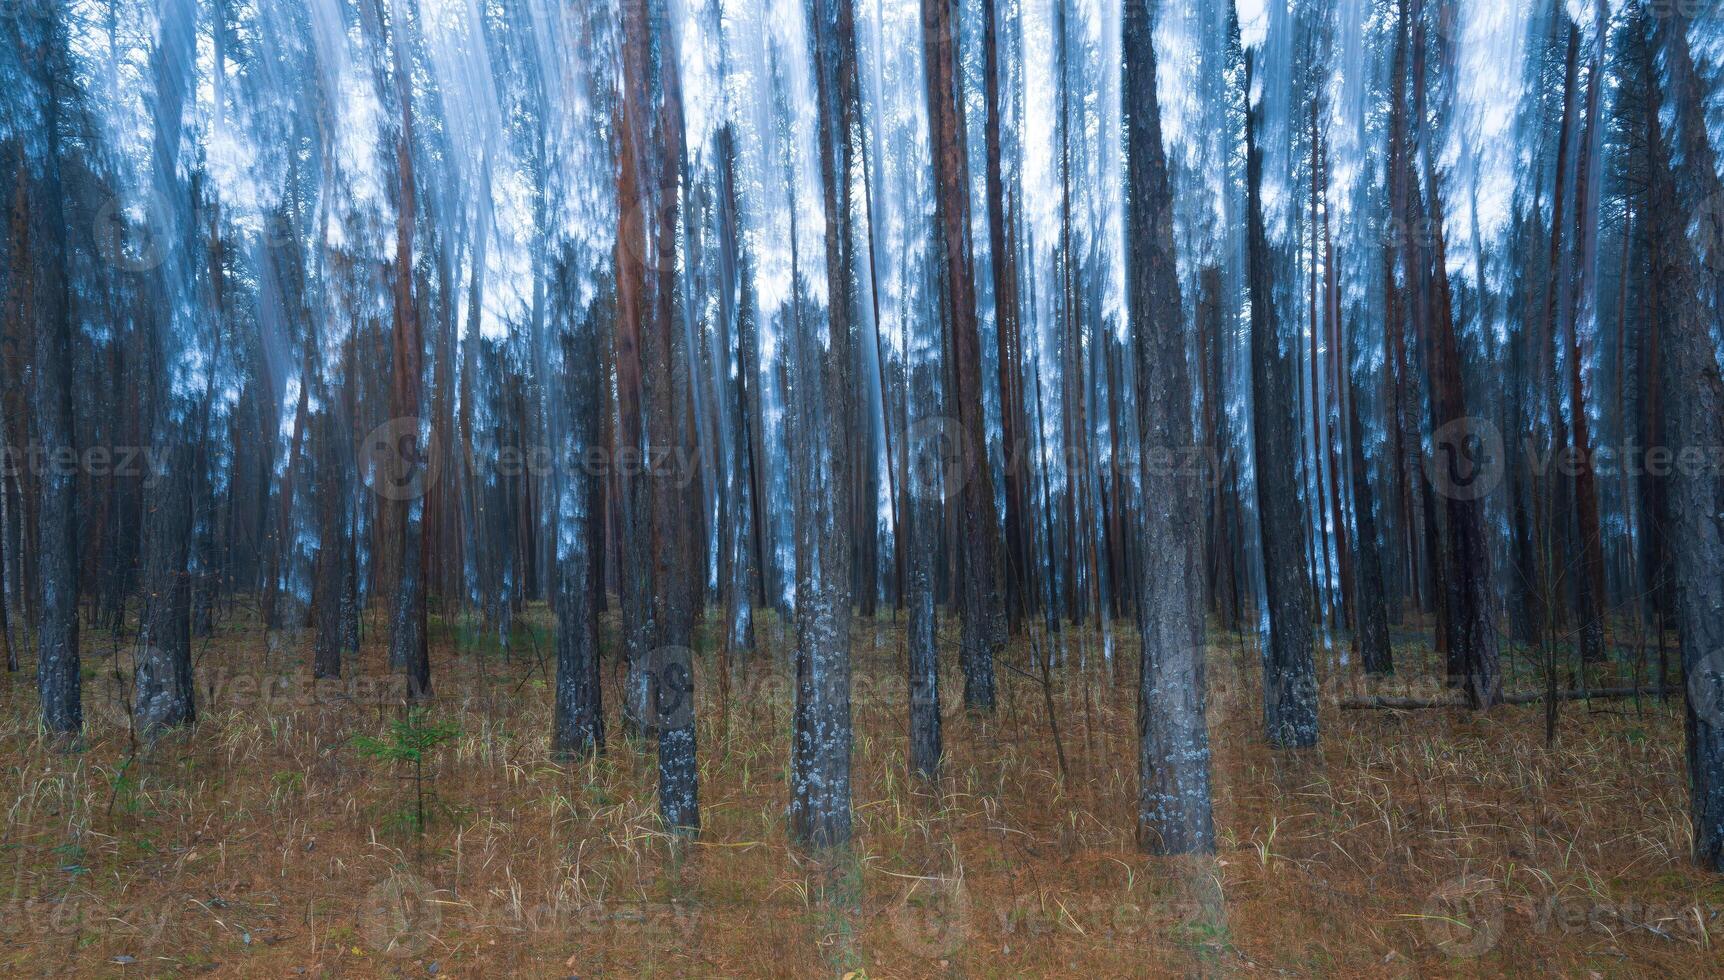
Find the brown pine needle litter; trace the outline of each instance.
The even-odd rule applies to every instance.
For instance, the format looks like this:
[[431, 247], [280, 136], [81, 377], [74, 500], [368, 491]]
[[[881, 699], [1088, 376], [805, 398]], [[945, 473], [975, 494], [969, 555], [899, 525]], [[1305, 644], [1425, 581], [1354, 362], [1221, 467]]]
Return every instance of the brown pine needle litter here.
[[[1042, 691], [1011, 670], [995, 718], [966, 715], [954, 662], [943, 680], [947, 753], [940, 780], [927, 785], [907, 775], [903, 626], [884, 615], [856, 622], [854, 806], [857, 836], [849, 855], [805, 855], [786, 842], [786, 785], [791, 686], [786, 632], [768, 616], [761, 622], [759, 651], [735, 659], [727, 730], [720, 736], [716, 662], [704, 627], [696, 660], [703, 829], [692, 843], [665, 835], [658, 825], [652, 744], [624, 739], [616, 722], [615, 621], [606, 622], [606, 709], [611, 743], [600, 759], [556, 760], [549, 751], [551, 691], [535, 661], [457, 649], [450, 624], [433, 620], [433, 664], [439, 694], [424, 713], [460, 734], [427, 752], [425, 826], [415, 827], [412, 773], [354, 750], [354, 740], [386, 738], [403, 711], [384, 673], [385, 649], [368, 642], [357, 665], [360, 679], [312, 684], [306, 638], [233, 625], [220, 631], [198, 665], [200, 723], [134, 755], [127, 730], [126, 665], [97, 655], [85, 661], [86, 736], [81, 751], [64, 752], [39, 735], [29, 673], [13, 675], [0, 690], [0, 799], [5, 799], [0, 973], [23, 976], [1502, 976], [1540, 970], [1570, 977], [1723, 974], [1724, 886], [1688, 861], [1680, 699], [1565, 704], [1558, 740], [1545, 746], [1542, 705], [1466, 710], [1342, 711], [1355, 685], [1326, 676], [1320, 749], [1303, 755], [1270, 752], [1261, 739], [1260, 679], [1250, 638], [1212, 635], [1209, 670], [1219, 852], [1213, 859], [1146, 859], [1133, 844], [1136, 760], [1135, 689], [1112, 679], [1105, 662], [1079, 667], [1076, 654], [1052, 673], [1071, 771], [1062, 782], [1046, 724]], [[1135, 644], [1121, 633], [1112, 678], [1135, 676]], [[1430, 673], [1417, 648], [1396, 651], [1403, 675]], [[550, 630], [544, 608], [529, 608], [520, 627]], [[1028, 664], [1028, 642], [1013, 643], [1000, 655]], [[944, 660], [956, 646], [955, 623], [941, 637]]]

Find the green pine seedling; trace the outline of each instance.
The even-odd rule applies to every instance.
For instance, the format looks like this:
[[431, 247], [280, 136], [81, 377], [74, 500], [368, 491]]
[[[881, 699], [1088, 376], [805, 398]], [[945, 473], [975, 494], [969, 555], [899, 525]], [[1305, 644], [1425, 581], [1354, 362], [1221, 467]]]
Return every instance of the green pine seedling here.
[[462, 731], [453, 723], [431, 721], [425, 708], [410, 708], [405, 716], [391, 722], [387, 738], [360, 736], [353, 741], [360, 754], [380, 761], [411, 764], [415, 791], [413, 827], [416, 833], [423, 834], [426, 823], [425, 792], [425, 761], [442, 744], [460, 737]]

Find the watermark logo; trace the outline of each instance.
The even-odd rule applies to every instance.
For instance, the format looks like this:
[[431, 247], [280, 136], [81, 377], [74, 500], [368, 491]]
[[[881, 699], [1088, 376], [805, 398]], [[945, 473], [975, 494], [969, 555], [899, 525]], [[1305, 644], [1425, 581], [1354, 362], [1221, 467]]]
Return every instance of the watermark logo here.
[[1704, 267], [1712, 276], [1724, 275], [1724, 190], [1710, 195], [1700, 202], [1695, 212], [1694, 243]]
[[1388, 213], [1379, 224], [1379, 242], [1386, 249], [1412, 248], [1428, 250], [1434, 248], [1438, 239], [1437, 227], [1432, 219], [1422, 216], [1410, 221], [1398, 215]]
[[1713, 727], [1724, 727], [1724, 648], [1706, 654], [1687, 671], [1687, 695], [1689, 704], [1698, 719]]
[[1463, 875], [1446, 882], [1430, 895], [1420, 915], [1428, 938], [1449, 956], [1464, 959], [1478, 958], [1494, 948], [1501, 936], [1505, 915], [1505, 904], [1501, 891], [1493, 881], [1473, 875]]
[[651, 715], [648, 721], [656, 731], [669, 731], [691, 727], [694, 723], [694, 703], [695, 691], [692, 664], [694, 660], [693, 651], [686, 647], [670, 646], [659, 648], [653, 652], [650, 662], [652, 666], [652, 681], [648, 706]]
[[[674, 271], [675, 253], [661, 254], [658, 237], [667, 225], [675, 228], [677, 213], [677, 200], [673, 193], [661, 205], [651, 188], [640, 188], [639, 196], [624, 207], [619, 215], [619, 243], [618, 264], [624, 274], [654, 275], [663, 272]], [[667, 262], [671, 268], [661, 268]]]
[[957, 419], [947, 416], [927, 416], [911, 424], [907, 430], [911, 491], [918, 496], [931, 496], [941, 501], [949, 501], [961, 493], [965, 478], [965, 462], [969, 447], [967, 438]]
[[906, 951], [927, 959], [943, 959], [955, 953], [969, 937], [972, 912], [968, 894], [961, 879], [923, 878], [912, 882], [888, 913], [897, 940]]
[[435, 438], [422, 430], [422, 420], [415, 417], [392, 418], [373, 429], [361, 440], [358, 451], [365, 483], [373, 492], [389, 501], [409, 501], [423, 497], [437, 481], [440, 468], [440, 456]]
[[362, 911], [362, 933], [370, 946], [388, 956], [405, 957], [420, 955], [428, 946], [441, 922], [441, 911], [435, 900], [436, 889], [425, 879], [406, 873], [395, 873], [369, 890]]
[[1487, 419], [1469, 416], [1453, 420], [1432, 432], [1425, 460], [1426, 474], [1435, 493], [1451, 500], [1474, 501], [1482, 499], [1501, 486], [1506, 472], [1506, 448], [1501, 430]]
[[130, 220], [129, 210], [118, 196], [109, 197], [96, 212], [92, 228], [93, 243], [98, 254], [110, 265], [123, 271], [137, 273], [154, 270], [164, 263], [174, 246], [172, 238], [160, 231], [167, 224], [162, 219], [171, 212], [171, 204], [159, 194], [147, 194], [143, 203], [142, 220]]
[[115, 904], [95, 895], [75, 893], [56, 899], [33, 897], [10, 901], [0, 908], [0, 934], [16, 940], [51, 936], [72, 939], [92, 933], [106, 939], [127, 939], [138, 944], [136, 951], [152, 950], [161, 945], [175, 917], [173, 909], [167, 906], [141, 907]]

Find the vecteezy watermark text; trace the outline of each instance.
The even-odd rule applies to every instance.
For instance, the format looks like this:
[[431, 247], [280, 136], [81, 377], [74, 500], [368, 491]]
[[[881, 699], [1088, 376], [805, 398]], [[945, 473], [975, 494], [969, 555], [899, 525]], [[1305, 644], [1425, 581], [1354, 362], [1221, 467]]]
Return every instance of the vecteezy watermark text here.
[[170, 451], [167, 447], [147, 446], [90, 446], [81, 450], [66, 446], [50, 448], [39, 445], [0, 447], [0, 476], [14, 478], [20, 475], [39, 477], [87, 476], [101, 478], [138, 478], [151, 487], [166, 471], [165, 467]]
[[1480, 417], [1465, 417], [1448, 422], [1431, 433], [1424, 462], [1426, 474], [1435, 492], [1445, 498], [1467, 501], [1484, 499], [1502, 487], [1515, 467], [1523, 468], [1527, 476], [1537, 480], [1553, 478], [1574, 479], [1587, 474], [1601, 479], [1632, 478], [1668, 479], [1677, 476], [1724, 476], [1724, 446], [1641, 445], [1631, 438], [1620, 445], [1603, 444], [1582, 448], [1573, 445], [1555, 446], [1543, 444], [1531, 433], [1510, 444], [1496, 424]]

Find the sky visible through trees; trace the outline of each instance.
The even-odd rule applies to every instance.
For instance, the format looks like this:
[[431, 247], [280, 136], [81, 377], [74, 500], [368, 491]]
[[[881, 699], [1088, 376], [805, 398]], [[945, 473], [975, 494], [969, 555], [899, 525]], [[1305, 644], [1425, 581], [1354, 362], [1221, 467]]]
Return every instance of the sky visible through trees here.
[[1252, 649], [1253, 744], [1272, 754], [1320, 752], [1334, 711], [1536, 711], [1547, 743], [1584, 721], [1563, 705], [1645, 697], [1679, 705], [1692, 861], [1724, 873], [1724, 6], [1710, 0], [37, 0], [5, 0], [0, 26], [0, 298], [0, 644], [41, 731], [73, 748], [94, 735], [86, 690], [98, 670], [125, 676], [127, 737], [140, 746], [200, 724], [202, 651], [226, 629], [293, 652], [319, 680], [387, 673], [421, 706], [463, 693], [452, 660], [481, 641], [537, 663], [551, 690], [550, 754], [569, 763], [631, 748], [656, 758], [655, 804], [665, 833], [698, 841], [710, 808], [702, 761], [726, 752], [735, 690], [779, 668], [791, 678], [784, 833], [811, 853], [842, 852], [853, 840], [859, 635], [895, 623], [904, 777], [934, 784], [956, 763], [950, 728], [992, 722], [1007, 684], [1027, 682], [1062, 781], [1078, 736], [1052, 692], [1096, 671], [1136, 703], [1132, 836], [1152, 855], [1215, 853], [1209, 660], [1224, 641]]

